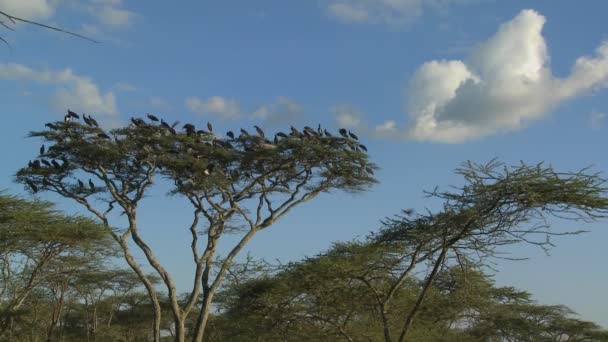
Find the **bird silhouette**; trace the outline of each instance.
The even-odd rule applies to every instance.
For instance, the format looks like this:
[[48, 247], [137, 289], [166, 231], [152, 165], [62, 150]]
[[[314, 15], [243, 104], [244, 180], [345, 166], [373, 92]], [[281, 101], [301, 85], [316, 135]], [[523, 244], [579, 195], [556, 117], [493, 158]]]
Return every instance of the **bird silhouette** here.
[[56, 160], [52, 160], [51, 163], [55, 168], [60, 169], [61, 167], [61, 166]]
[[235, 137], [233, 132], [232, 131], [228, 131], [226, 134], [230, 139], [234, 139], [234, 137]]
[[71, 116], [69, 115], [65, 115], [64, 118], [64, 123], [70, 123], [71, 121]]
[[43, 155], [45, 152], [45, 146], [46, 145], [42, 144], [39, 150], [40, 153], [38, 154]]
[[347, 130], [343, 128], [340, 128], [339, 130], [339, 134], [344, 137], [348, 138]]
[[207, 127], [209, 131], [209, 132], [213, 132], [213, 127], [211, 123], [209, 122], [207, 122]]
[[264, 131], [258, 126], [256, 125], [254, 125], [254, 129], [255, 128], [257, 132], [260, 137], [265, 137]]
[[72, 111], [68, 109], [68, 116], [69, 116], [75, 119], [79, 119], [80, 118], [79, 115]]
[[160, 120], [157, 117], [151, 114], [147, 114], [147, 117], [152, 121], [157, 122]]
[[97, 127], [99, 127], [99, 125], [97, 121], [89, 115], [89, 119], [92, 125], [92, 126]]
[[95, 186], [91, 179], [89, 179], [88, 182], [89, 187], [92, 193], [95, 190]]
[[84, 183], [79, 179], [78, 181], [79, 191], [82, 192], [83, 192], [84, 188]]
[[350, 137], [351, 138], [355, 140], [358, 140], [358, 136], [353, 133], [352, 133], [349, 129], [348, 134]]

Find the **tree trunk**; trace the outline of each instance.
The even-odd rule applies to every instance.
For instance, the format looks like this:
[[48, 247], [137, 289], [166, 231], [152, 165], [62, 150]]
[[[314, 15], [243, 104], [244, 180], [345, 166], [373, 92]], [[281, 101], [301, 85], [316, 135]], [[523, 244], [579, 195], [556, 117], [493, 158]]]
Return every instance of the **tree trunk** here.
[[195, 342], [202, 342], [204, 335], [206, 326], [210, 312], [213, 295], [209, 288], [204, 288], [203, 295], [204, 297], [200, 312], [196, 324], [195, 332], [193, 340]]
[[405, 322], [400, 336], [398, 342], [407, 342], [407, 335], [413, 323], [414, 319], [420, 308], [423, 302], [426, 297], [426, 294], [430, 288], [438, 272], [442, 265], [448, 251], [448, 247], [444, 247], [441, 252], [437, 260], [431, 273], [427, 279], [421, 292], [414, 306], [408, 315]]

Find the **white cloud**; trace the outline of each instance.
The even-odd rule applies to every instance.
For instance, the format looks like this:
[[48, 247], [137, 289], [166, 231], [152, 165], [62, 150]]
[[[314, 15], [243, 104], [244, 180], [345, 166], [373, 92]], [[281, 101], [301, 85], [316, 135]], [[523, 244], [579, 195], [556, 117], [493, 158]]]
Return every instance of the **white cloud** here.
[[120, 28], [128, 26], [133, 19], [134, 13], [123, 8], [122, 7], [122, 0], [95, 0], [94, 2], [96, 6], [91, 7], [91, 11], [95, 14], [99, 21], [105, 26], [111, 28]]
[[592, 128], [597, 129], [602, 127], [607, 117], [606, 113], [596, 111], [592, 111], [590, 115], [590, 121]]
[[410, 23], [422, 15], [427, 9], [438, 10], [442, 10], [451, 4], [465, 3], [473, 0], [322, 0], [326, 5], [326, 9], [329, 15], [336, 17], [339, 20], [346, 23], [380, 23], [395, 27], [406, 25]]
[[302, 106], [286, 97], [278, 97], [275, 103], [261, 106], [251, 114], [252, 119], [264, 121], [264, 123], [278, 125], [276, 124], [291, 123], [297, 121], [303, 112]]
[[98, 86], [90, 79], [76, 74], [70, 69], [66, 69], [59, 71], [39, 71], [20, 64], [9, 63], [11, 64], [0, 64], [0, 79], [13, 80], [21, 80], [30, 81], [42, 84], [48, 84], [55, 85], [59, 87], [52, 98], [52, 102], [57, 109], [62, 110], [69, 108], [76, 111], [94, 114], [101, 114], [113, 116], [118, 114], [114, 92], [101, 93]]
[[594, 57], [581, 57], [575, 63], [569, 76], [565, 78], [553, 77], [549, 65], [549, 56], [544, 38], [541, 33], [545, 20], [543, 16], [532, 10], [524, 10], [512, 20], [500, 26], [497, 33], [474, 50], [467, 61], [433, 61], [423, 64], [410, 81], [408, 92], [408, 110], [411, 120], [411, 126], [404, 135], [412, 139], [452, 143], [461, 142], [502, 131], [520, 129], [526, 122], [542, 118], [545, 113], [565, 101], [600, 87], [606, 87], [608, 79], [608, 42], [601, 44]]
[[222, 119], [236, 119], [240, 117], [240, 107], [238, 103], [235, 99], [229, 99], [219, 96], [213, 96], [205, 100], [195, 97], [187, 98], [185, 102], [188, 109], [189, 109], [193, 112], [200, 114], [210, 114]]
[[34, 19], [44, 19], [53, 15], [57, 1], [47, 0], [0, 0], [0, 10], [8, 14], [25, 19], [33, 20]]

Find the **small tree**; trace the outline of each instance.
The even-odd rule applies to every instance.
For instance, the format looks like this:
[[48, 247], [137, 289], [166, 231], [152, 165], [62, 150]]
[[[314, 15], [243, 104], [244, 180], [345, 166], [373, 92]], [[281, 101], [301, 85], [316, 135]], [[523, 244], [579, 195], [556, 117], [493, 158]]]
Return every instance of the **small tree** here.
[[[154, 307], [154, 341], [160, 340], [161, 309], [157, 291], [132, 255], [129, 239], [143, 252], [149, 265], [158, 273], [167, 290], [176, 332], [176, 341], [183, 341], [186, 335], [184, 323], [202, 294], [202, 302], [193, 334], [193, 340], [202, 341], [213, 298], [235, 257], [256, 233], [269, 227], [297, 206], [324, 192], [335, 190], [358, 192], [366, 189], [375, 182], [373, 175], [375, 165], [368, 161], [366, 147], [360, 144], [356, 135], [343, 129], [335, 136], [325, 130], [306, 127], [301, 131], [292, 127], [289, 134], [278, 132], [271, 141], [258, 126], [254, 135], [243, 129], [238, 137], [229, 131], [225, 137], [214, 135], [210, 123], [207, 130], [197, 130], [193, 124], [185, 124], [182, 131], [149, 114], [150, 122], [134, 117], [130, 126], [106, 131], [99, 127], [93, 118], [83, 116], [84, 124], [78, 121], [79, 115], [70, 111], [64, 121], [46, 124], [47, 130], [32, 132], [30, 136], [43, 138], [50, 147], [43, 146], [37, 159], [18, 172], [17, 179], [27, 185], [31, 191], [50, 191], [71, 199], [82, 205], [110, 228], [109, 214], [116, 206], [127, 217], [128, 228], [110, 233], [122, 248], [127, 262], [144, 283]], [[137, 221], [138, 204], [158, 176], [167, 179], [172, 187], [170, 193], [185, 198], [192, 207], [192, 223], [188, 228], [192, 237], [191, 250], [195, 268], [194, 284], [185, 303], [180, 303], [174, 281], [140, 233]], [[226, 234], [242, 232], [240, 239], [218, 265], [214, 263], [220, 238]], [[201, 234], [207, 239], [199, 241]]]

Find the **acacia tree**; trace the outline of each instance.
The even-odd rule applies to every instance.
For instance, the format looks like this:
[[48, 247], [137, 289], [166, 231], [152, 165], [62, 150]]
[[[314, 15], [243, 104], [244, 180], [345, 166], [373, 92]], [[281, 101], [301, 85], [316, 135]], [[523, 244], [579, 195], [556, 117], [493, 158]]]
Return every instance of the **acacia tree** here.
[[[112, 230], [111, 235], [119, 244], [130, 267], [136, 272], [146, 288], [154, 308], [154, 341], [160, 340], [161, 307], [156, 288], [133, 257], [130, 240], [143, 252], [149, 265], [157, 272], [167, 290], [177, 341], [186, 340], [185, 322], [198, 301], [202, 300], [192, 335], [193, 341], [202, 341], [213, 298], [234, 259], [255, 234], [271, 226], [298, 205], [331, 190], [358, 192], [366, 189], [375, 182], [373, 175], [375, 165], [368, 160], [365, 147], [359, 143], [356, 135], [343, 129], [335, 136], [320, 127], [313, 129], [306, 126], [301, 132], [292, 126], [290, 134], [278, 132], [272, 141], [267, 138], [263, 130], [256, 126], [256, 135], [243, 130], [237, 137], [232, 131], [221, 137], [213, 134], [211, 124], [207, 125], [208, 130], [197, 130], [193, 124], [185, 124], [182, 131], [149, 114], [149, 122], [133, 117], [129, 126], [108, 131], [99, 127], [93, 118], [84, 116], [81, 124], [79, 114], [68, 111], [64, 121], [45, 124], [48, 129], [31, 133], [31, 137], [42, 137], [48, 146], [42, 145], [39, 156], [18, 172], [17, 179], [26, 184], [31, 191], [50, 191], [77, 202], [98, 218], [106, 227], [111, 228], [109, 215], [115, 207], [127, 217], [127, 228]], [[192, 206], [193, 219], [190, 225], [192, 257], [195, 265], [194, 283], [186, 301], [180, 302], [173, 279], [141, 235], [137, 219], [139, 202], [158, 177], [169, 180], [172, 194], [182, 197]], [[219, 263], [214, 263], [219, 240], [228, 233], [240, 233], [240, 239]]]
[[63, 278], [92, 263], [101, 256], [108, 256], [114, 252], [113, 243], [104, 227], [90, 219], [79, 216], [66, 216], [55, 210], [51, 203], [40, 201], [30, 201], [6, 195], [0, 195], [0, 258], [2, 274], [0, 282], [0, 338], [5, 332], [12, 333], [14, 318], [19, 312], [32, 291], [58, 278]]
[[[460, 264], [465, 260], [472, 260], [481, 265], [486, 265], [489, 258], [502, 257], [506, 246], [521, 243], [531, 244], [546, 250], [553, 247], [550, 236], [576, 234], [583, 231], [557, 232], [552, 230], [548, 220], [552, 217], [587, 222], [604, 217], [608, 214], [607, 180], [596, 173], [590, 173], [585, 170], [561, 173], [541, 164], [533, 167], [523, 164], [509, 168], [496, 160], [484, 165], [467, 162], [455, 172], [465, 177], [465, 185], [450, 192], [432, 191], [427, 194], [443, 201], [443, 208], [440, 212], [414, 215], [409, 213], [387, 220], [378, 234], [371, 239], [374, 244], [397, 246], [400, 259], [394, 281], [376, 287], [370, 279], [361, 278], [375, 295], [380, 312], [385, 318], [395, 293], [411, 275], [418, 265], [424, 262], [430, 266], [422, 287], [415, 302], [405, 314], [397, 341], [407, 341], [407, 336], [420, 309], [439, 272], [444, 268], [454, 264]], [[390, 342], [393, 337], [387, 317], [384, 326], [385, 340]]]

